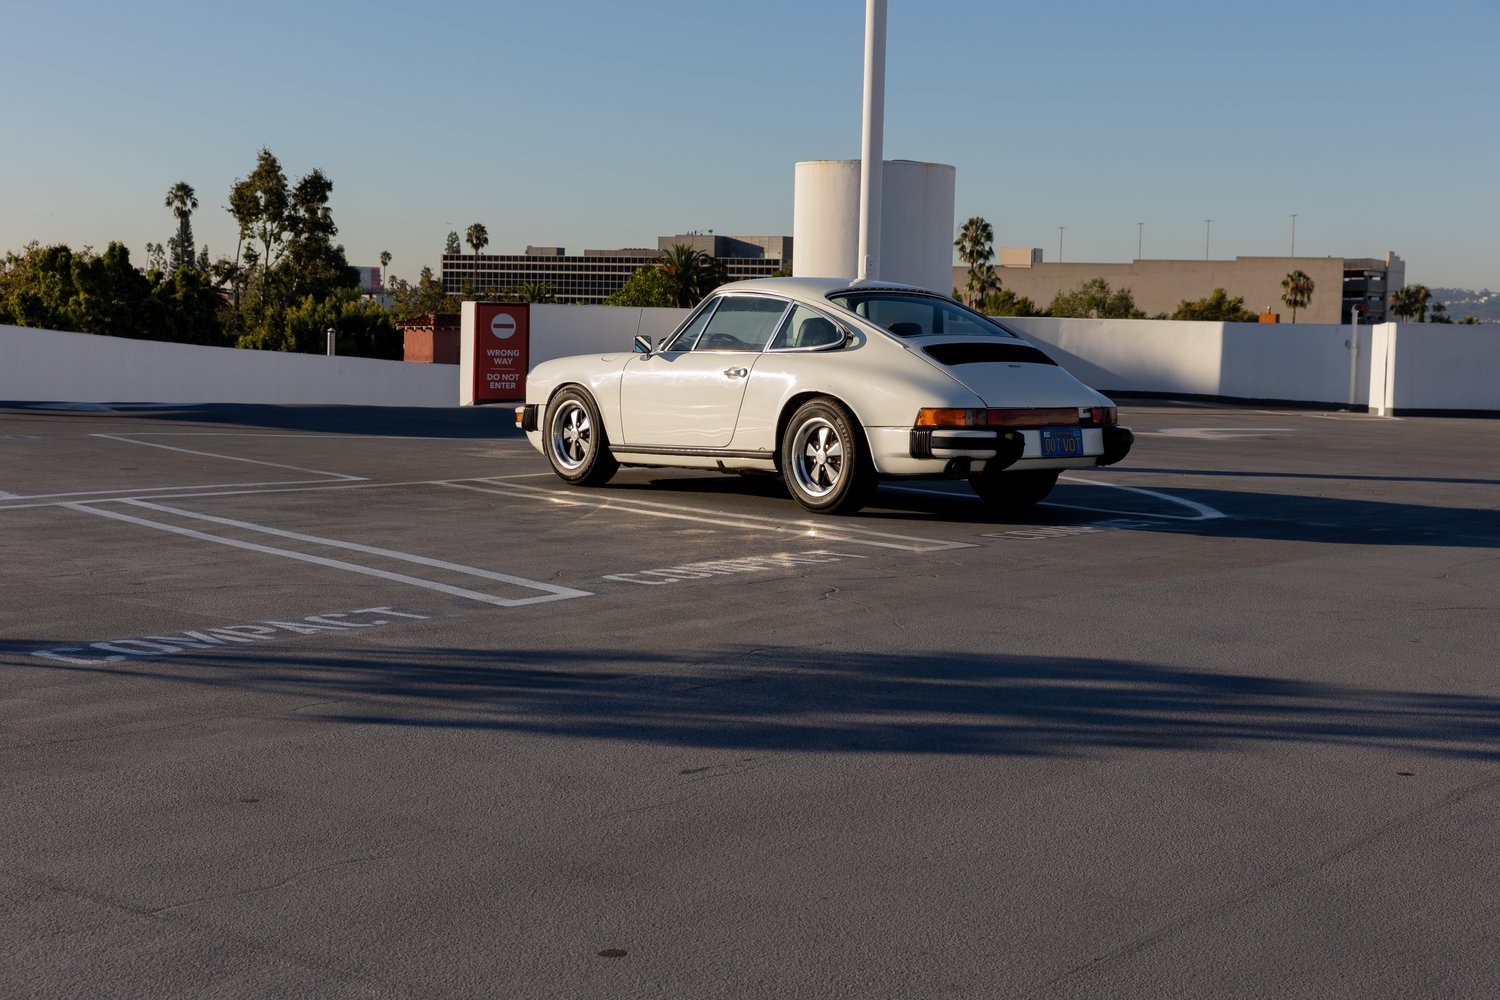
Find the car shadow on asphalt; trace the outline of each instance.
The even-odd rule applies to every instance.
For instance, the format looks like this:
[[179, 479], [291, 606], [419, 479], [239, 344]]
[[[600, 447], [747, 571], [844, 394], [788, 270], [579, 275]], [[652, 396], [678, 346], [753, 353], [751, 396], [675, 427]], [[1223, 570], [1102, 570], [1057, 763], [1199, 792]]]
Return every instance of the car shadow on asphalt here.
[[[708, 473], [665, 477], [655, 470], [650, 481], [616, 482], [592, 492], [595, 497], [625, 496], [662, 503], [685, 500], [701, 502], [705, 497], [752, 497], [769, 502], [754, 509], [756, 515], [785, 517], [788, 521], [823, 520], [832, 528], [843, 525], [891, 530], [928, 524], [974, 525], [988, 532], [1006, 528], [1097, 526], [1117, 530], [1160, 532], [1209, 538], [1238, 538], [1365, 545], [1500, 548], [1500, 509], [1453, 507], [1263, 491], [1196, 489], [1165, 485], [1148, 493], [1062, 481], [1045, 502], [1023, 513], [992, 513], [961, 482], [923, 482], [884, 484], [866, 507], [852, 516], [810, 515], [790, 499], [779, 477], [730, 477]], [[1171, 498], [1189, 501], [1223, 517], [1210, 517]]]
[[[83, 665], [10, 658], [37, 672], [108, 675], [169, 685], [227, 689], [241, 696], [295, 697], [325, 704], [269, 709], [244, 701], [244, 712], [349, 725], [487, 731], [736, 750], [1079, 757], [1125, 748], [1224, 751], [1264, 745], [1343, 746], [1453, 759], [1500, 761], [1500, 698], [1484, 695], [1377, 689], [1127, 660], [991, 655], [935, 649], [908, 653], [726, 647], [711, 657], [547, 650], [482, 650], [436, 647], [294, 656], [264, 648]], [[26, 643], [7, 640], [0, 653], [24, 653]]]

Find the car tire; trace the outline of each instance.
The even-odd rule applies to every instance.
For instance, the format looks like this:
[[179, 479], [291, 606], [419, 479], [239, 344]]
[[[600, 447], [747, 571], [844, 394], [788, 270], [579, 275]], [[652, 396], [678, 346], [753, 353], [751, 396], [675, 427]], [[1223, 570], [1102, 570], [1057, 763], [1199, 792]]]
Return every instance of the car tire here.
[[1055, 486], [1059, 476], [1059, 470], [1028, 470], [985, 474], [983, 471], [969, 475], [969, 482], [974, 491], [991, 511], [998, 513], [1016, 513], [1028, 510], [1046, 498]]
[[817, 513], [852, 513], [864, 505], [873, 494], [878, 481], [862, 433], [846, 408], [831, 398], [816, 398], [800, 406], [788, 422], [781, 446], [781, 465], [790, 495], [808, 510]]
[[542, 437], [543, 450], [557, 476], [572, 485], [594, 486], [606, 483], [620, 467], [610, 450], [607, 436], [596, 406], [590, 396], [580, 389], [570, 388], [558, 392], [547, 405]]

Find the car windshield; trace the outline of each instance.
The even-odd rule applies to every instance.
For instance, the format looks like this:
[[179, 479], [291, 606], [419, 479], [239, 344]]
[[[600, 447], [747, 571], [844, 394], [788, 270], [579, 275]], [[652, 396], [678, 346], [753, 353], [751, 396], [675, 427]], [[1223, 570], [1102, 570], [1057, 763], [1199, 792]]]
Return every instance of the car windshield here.
[[848, 291], [829, 295], [830, 300], [839, 305], [901, 337], [941, 335], [950, 336], [1003, 336], [1017, 338], [1016, 334], [997, 323], [951, 300], [936, 296], [896, 291]]

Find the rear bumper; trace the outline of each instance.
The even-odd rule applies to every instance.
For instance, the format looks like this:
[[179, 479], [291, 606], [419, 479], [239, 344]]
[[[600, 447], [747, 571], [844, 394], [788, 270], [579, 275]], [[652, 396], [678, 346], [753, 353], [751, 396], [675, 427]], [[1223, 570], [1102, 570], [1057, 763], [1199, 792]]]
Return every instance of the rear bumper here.
[[1097, 463], [1102, 466], [1115, 464], [1125, 458], [1133, 446], [1134, 436], [1130, 428], [1117, 425], [1108, 425], [1103, 428], [1104, 453]]
[[1022, 468], [1083, 468], [1114, 464], [1126, 457], [1135, 438], [1128, 428], [1114, 424], [1082, 428], [1083, 455], [1071, 457], [1050, 457], [1042, 454], [1040, 429], [928, 428], [866, 428], [878, 470], [884, 475], [947, 475], [971, 466], [1001, 469], [1016, 465]]

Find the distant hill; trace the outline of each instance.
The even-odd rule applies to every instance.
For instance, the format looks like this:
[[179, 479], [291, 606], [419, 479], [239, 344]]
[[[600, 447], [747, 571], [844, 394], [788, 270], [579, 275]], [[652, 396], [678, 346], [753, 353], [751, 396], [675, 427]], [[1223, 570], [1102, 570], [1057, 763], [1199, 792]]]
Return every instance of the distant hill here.
[[1447, 308], [1448, 314], [1454, 322], [1458, 322], [1471, 315], [1485, 323], [1500, 323], [1500, 294], [1487, 289], [1476, 291], [1465, 289], [1432, 287], [1430, 291], [1432, 301], [1440, 302]]

